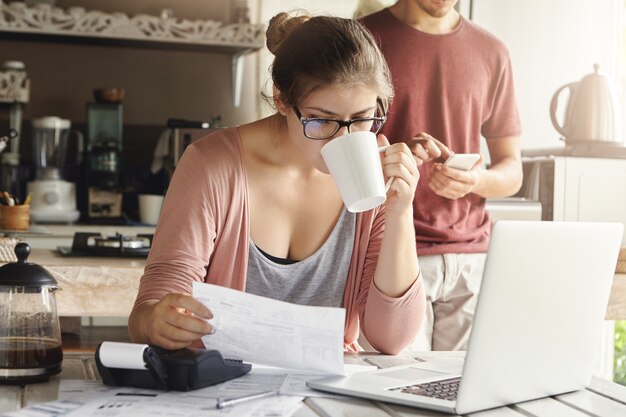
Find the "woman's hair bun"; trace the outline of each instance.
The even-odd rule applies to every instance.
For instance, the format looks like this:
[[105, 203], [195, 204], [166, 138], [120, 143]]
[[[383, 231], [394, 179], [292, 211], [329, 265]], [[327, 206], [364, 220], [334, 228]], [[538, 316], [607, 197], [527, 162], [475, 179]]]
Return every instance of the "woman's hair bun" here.
[[283, 42], [291, 33], [291, 32], [311, 18], [307, 15], [302, 15], [291, 17], [287, 12], [282, 12], [272, 17], [270, 21], [266, 33], [266, 44], [269, 51], [275, 55]]

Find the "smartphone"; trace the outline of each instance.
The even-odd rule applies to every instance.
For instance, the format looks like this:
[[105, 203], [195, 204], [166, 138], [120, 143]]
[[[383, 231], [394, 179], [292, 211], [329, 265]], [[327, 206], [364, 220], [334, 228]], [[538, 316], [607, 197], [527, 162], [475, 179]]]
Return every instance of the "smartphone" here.
[[481, 155], [476, 153], [464, 154], [453, 154], [444, 162], [444, 166], [464, 171], [468, 171], [472, 169], [472, 168], [480, 158]]

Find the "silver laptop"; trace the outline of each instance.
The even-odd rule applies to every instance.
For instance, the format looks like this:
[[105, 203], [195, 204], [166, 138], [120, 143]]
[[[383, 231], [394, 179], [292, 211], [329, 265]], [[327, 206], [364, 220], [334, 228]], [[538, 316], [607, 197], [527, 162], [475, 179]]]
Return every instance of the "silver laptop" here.
[[457, 414], [465, 414], [495, 407], [582, 389], [590, 382], [595, 352], [607, 306], [623, 232], [623, 224], [614, 223], [499, 221], [493, 227], [473, 328], [461, 374], [451, 374], [449, 366], [442, 369], [419, 363], [346, 376], [332, 377], [306, 382], [313, 389]]

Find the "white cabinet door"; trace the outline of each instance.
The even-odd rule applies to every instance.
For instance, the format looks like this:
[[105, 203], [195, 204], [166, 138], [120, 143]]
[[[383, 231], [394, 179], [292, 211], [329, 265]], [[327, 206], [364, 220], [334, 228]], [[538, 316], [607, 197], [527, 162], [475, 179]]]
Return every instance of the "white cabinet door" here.
[[[587, 221], [603, 221], [620, 222], [626, 225], [626, 159], [586, 158], [563, 157], [555, 159], [555, 177], [554, 220]], [[626, 245], [626, 236], [623, 240], [623, 245]]]

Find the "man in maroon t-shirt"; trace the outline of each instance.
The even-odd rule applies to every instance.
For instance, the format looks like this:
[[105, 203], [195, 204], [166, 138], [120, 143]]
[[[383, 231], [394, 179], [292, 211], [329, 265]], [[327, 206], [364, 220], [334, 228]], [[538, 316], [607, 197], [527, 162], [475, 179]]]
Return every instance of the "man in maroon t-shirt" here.
[[[420, 264], [429, 302], [425, 327], [411, 347], [417, 349], [450, 350], [465, 349], [470, 331], [487, 248], [491, 224], [490, 216], [485, 210], [485, 198], [510, 196], [521, 186], [522, 172], [519, 139], [521, 129], [515, 97], [511, 64], [507, 47], [491, 34], [460, 16], [454, 8], [456, 0], [399, 0], [395, 5], [361, 19], [379, 42], [391, 71], [396, 96], [388, 112], [388, 120], [382, 132], [393, 142], [403, 141], [409, 143], [418, 161], [421, 176], [414, 201], [414, 220]], [[491, 163], [488, 169], [484, 169], [480, 160], [470, 171], [465, 172], [442, 166], [442, 162], [452, 153], [480, 153], [480, 135], [485, 137]]]

